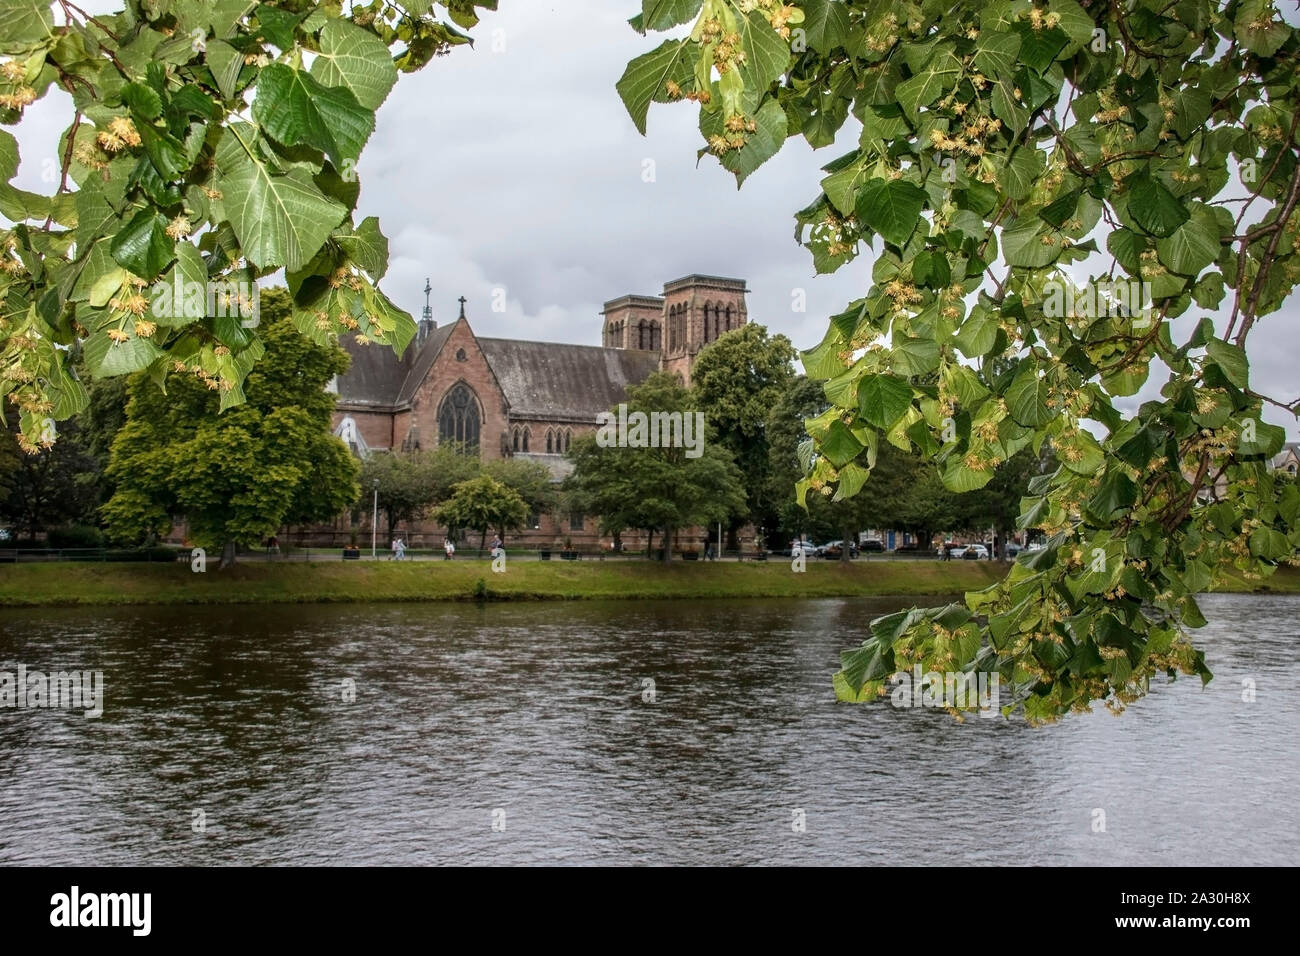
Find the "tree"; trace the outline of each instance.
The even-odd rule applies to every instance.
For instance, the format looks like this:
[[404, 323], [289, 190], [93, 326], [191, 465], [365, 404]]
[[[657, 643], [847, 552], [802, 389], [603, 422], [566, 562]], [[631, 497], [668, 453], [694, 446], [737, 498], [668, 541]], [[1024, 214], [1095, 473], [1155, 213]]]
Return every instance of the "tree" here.
[[117, 14], [93, 15], [61, 0], [58, 26], [48, 0], [5, 7], [0, 27], [0, 122], [13, 125], [55, 85], [71, 98], [69, 126], [41, 155], [58, 156], [57, 188], [48, 196], [14, 187], [20, 160], [15, 137], [0, 130], [0, 214], [16, 225], [0, 231], [0, 296], [6, 303], [0, 327], [0, 408], [9, 400], [18, 408], [24, 448], [34, 448], [53, 440], [47, 422], [69, 418], [86, 406], [86, 387], [73, 371], [77, 343], [93, 376], [110, 377], [146, 370], [159, 385], [180, 365], [200, 367], [214, 382], [224, 410], [243, 401], [243, 382], [267, 344], [256, 326], [257, 280], [284, 269], [293, 299], [293, 323], [322, 346], [346, 330], [401, 352], [415, 333], [415, 323], [375, 287], [387, 269], [387, 242], [373, 217], [354, 223], [360, 154], [375, 125], [375, 114], [398, 78], [469, 40], [479, 9], [496, 9], [496, 0], [424, 0], [418, 3], [342, 6], [313, 0], [217, 5], [199, 0], [126, 0]]
[[477, 475], [481, 467], [478, 458], [466, 455], [452, 444], [443, 444], [434, 449], [411, 452], [394, 451], [373, 453], [362, 461], [359, 481], [360, 495], [355, 508], [359, 511], [369, 504], [375, 487], [374, 482], [378, 480], [378, 503], [386, 518], [387, 537], [391, 539], [398, 523], [419, 520], [433, 507], [450, 497], [453, 486]]
[[524, 500], [531, 514], [539, 515], [554, 512], [559, 502], [554, 481], [547, 467], [536, 462], [514, 458], [488, 460], [483, 466], [483, 472], [516, 492]]
[[[577, 441], [572, 453], [575, 469], [566, 485], [584, 510], [604, 516], [602, 529], [643, 528], [652, 536], [657, 530], [663, 535], [663, 561], [670, 561], [674, 534], [679, 529], [726, 520], [745, 511], [743, 479], [730, 454], [710, 434], [691, 433], [700, 442], [696, 448], [684, 447], [686, 432], [680, 434], [683, 443], [662, 441], [662, 430], [657, 433], [656, 447], [647, 447], [653, 424], [636, 435], [634, 417], [639, 413], [652, 423], [659, 420], [649, 416], [679, 416], [694, 429], [696, 412], [690, 394], [671, 373], [654, 373], [640, 385], [627, 388], [627, 423], [626, 433], [610, 435], [610, 441], [602, 441], [602, 433]], [[616, 430], [613, 422], [604, 427], [611, 433]]]
[[731, 525], [732, 547], [737, 529], [746, 517], [761, 527], [775, 524], [779, 501], [770, 498], [770, 454], [766, 429], [770, 411], [790, 387], [794, 379], [793, 362], [797, 352], [785, 335], [769, 336], [764, 326], [749, 323], [725, 334], [701, 350], [691, 373], [691, 388], [696, 402], [714, 429], [720, 444], [731, 452], [743, 476], [747, 505], [746, 514], [738, 515]]
[[98, 466], [84, 439], [78, 423], [70, 422], [64, 426], [59, 441], [24, 453], [20, 449], [16, 421], [9, 428], [0, 430], [0, 469], [8, 462], [8, 478], [0, 478], [0, 521], [11, 522], [17, 532], [30, 538], [54, 526], [68, 522], [93, 522], [99, 501], [97, 489]]
[[[767, 428], [771, 443], [771, 496], [784, 495], [780, 516], [783, 526], [793, 533], [808, 533], [825, 538], [836, 536], [845, 541], [856, 541], [858, 531], [866, 527], [918, 531], [926, 541], [930, 529], [945, 527], [941, 513], [929, 513], [934, 499], [916, 495], [926, 477], [934, 477], [933, 470], [914, 455], [904, 453], [885, 443], [879, 447], [876, 460], [869, 470], [872, 495], [846, 496], [830, 484], [815, 484], [806, 502], [795, 497], [794, 487], [806, 470], [799, 455], [812, 452], [812, 443], [805, 430], [805, 420], [817, 418], [828, 406], [822, 383], [800, 376], [772, 410]], [[849, 562], [852, 553], [844, 547], [839, 560]]]
[[[1019, 524], [1047, 531], [1049, 547], [1022, 559], [1005, 580], [956, 607], [915, 610], [879, 620], [834, 680], [842, 700], [872, 699], [903, 660], [929, 670], [994, 669], [1015, 689], [1015, 705], [1032, 721], [1053, 720], [1098, 700], [1121, 710], [1159, 673], [1211, 676], [1187, 632], [1205, 623], [1195, 598], [1229, 571], [1266, 576], [1300, 546], [1300, 490], [1279, 484], [1267, 466], [1286, 434], [1260, 417], [1264, 401], [1296, 413], [1300, 402], [1264, 396], [1252, 387], [1246, 340], [1260, 318], [1276, 312], [1300, 278], [1300, 71], [1300, 39], [1269, 0], [1104, 3], [1099, 0], [971, 0], [925, 5], [829, 0], [707, 0], [644, 7], [635, 28], [665, 30], [695, 20], [690, 33], [632, 61], [616, 87], [641, 131], [651, 103], [689, 100], [698, 106], [704, 147], [742, 182], [795, 135], [826, 147], [852, 112], [863, 128], [852, 149], [830, 162], [812, 200], [795, 218], [818, 272], [833, 271], [874, 249], [870, 288], [831, 320], [825, 340], [802, 359], [833, 407], [808, 427], [819, 454], [799, 493], [818, 481], [857, 494], [882, 440], [909, 447], [940, 465], [944, 487], [962, 494], [984, 487], [1020, 449], [1054, 446], [1060, 465], [1030, 482]], [[1169, 371], [1158, 396], [1130, 412], [1122, 406], [1150, 379], [1155, 361]], [[1201, 313], [1192, 337], [1175, 343], [1169, 318]], [[1207, 502], [1201, 492], [1223, 482], [1229, 499]]]
[[358, 499], [357, 464], [343, 443], [330, 433], [334, 396], [324, 389], [329, 381], [347, 369], [347, 356], [338, 346], [316, 346], [297, 332], [289, 316], [290, 300], [282, 289], [262, 293], [262, 335], [267, 357], [247, 376], [245, 402], [217, 414], [223, 400], [219, 382], [198, 361], [171, 375], [166, 395], [140, 372], [130, 380], [126, 423], [113, 443], [108, 472], [117, 489], [102, 511], [111, 538], [137, 543], [164, 532], [182, 516], [196, 545], [222, 549], [221, 568], [234, 563], [237, 544], [253, 544], [277, 532], [284, 525], [330, 520]]
[[456, 485], [451, 496], [435, 513], [436, 520], [448, 528], [478, 530], [481, 536], [480, 551], [484, 548], [487, 532], [496, 529], [504, 539], [506, 533], [521, 528], [528, 516], [528, 505], [517, 492], [485, 473]]

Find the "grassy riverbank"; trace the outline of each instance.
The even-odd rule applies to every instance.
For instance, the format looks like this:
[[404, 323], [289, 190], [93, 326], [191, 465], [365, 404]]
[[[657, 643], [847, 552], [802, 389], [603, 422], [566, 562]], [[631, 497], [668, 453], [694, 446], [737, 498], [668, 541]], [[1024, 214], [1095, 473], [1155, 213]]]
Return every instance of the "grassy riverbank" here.
[[[845, 567], [836, 562], [809, 562], [806, 574], [792, 573], [788, 559], [757, 563], [675, 563], [666, 567], [646, 562], [515, 562], [502, 574], [491, 573], [489, 561], [242, 564], [228, 571], [191, 572], [187, 565], [40, 563], [0, 566], [0, 606], [55, 606], [159, 604], [244, 604], [472, 600], [478, 597], [506, 600], [896, 596], [955, 594], [989, 585], [1004, 572], [1000, 566], [985, 562], [859, 561]], [[1300, 593], [1300, 570], [1286, 567], [1257, 589], [1238, 579], [1222, 590]]]

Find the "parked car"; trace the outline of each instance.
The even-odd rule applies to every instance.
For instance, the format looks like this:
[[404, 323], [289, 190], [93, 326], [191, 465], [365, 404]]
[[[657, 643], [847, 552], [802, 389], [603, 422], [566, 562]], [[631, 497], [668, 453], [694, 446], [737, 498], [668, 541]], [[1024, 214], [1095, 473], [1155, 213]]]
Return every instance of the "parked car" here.
[[[822, 557], [828, 559], [838, 558], [842, 555], [843, 544], [843, 540], [836, 540], [823, 545], [817, 549], [817, 553]], [[850, 542], [850, 557], [857, 557], [859, 550], [857, 544]]]
[[885, 549], [882, 541], [875, 539], [868, 539], [860, 545], [859, 550], [865, 552], [883, 553]]
[[1021, 545], [1013, 542], [1010, 542], [1005, 545], [1005, 551], [1007, 558], [1014, 559], [1023, 549]]
[[942, 546], [941, 553], [941, 558], [943, 550], [947, 552], [950, 559], [957, 559], [962, 557], [966, 548], [965, 545], [946, 543]]
[[9, 529], [5, 528], [0, 528], [0, 541], [6, 541], [10, 540], [11, 536]]
[[961, 555], [963, 560], [988, 560], [990, 556], [989, 551], [983, 544], [974, 544], [966, 547]]

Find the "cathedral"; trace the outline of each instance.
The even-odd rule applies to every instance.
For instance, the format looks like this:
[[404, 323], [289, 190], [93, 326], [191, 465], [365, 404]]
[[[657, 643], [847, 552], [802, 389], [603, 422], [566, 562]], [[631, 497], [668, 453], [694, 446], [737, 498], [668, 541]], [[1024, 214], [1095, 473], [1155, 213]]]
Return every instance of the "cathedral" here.
[[[600, 345], [574, 345], [476, 336], [461, 300], [459, 317], [449, 325], [438, 326], [427, 307], [416, 337], [399, 359], [389, 348], [358, 344], [351, 335], [340, 342], [351, 358], [351, 367], [330, 386], [337, 394], [334, 432], [359, 455], [385, 451], [430, 448], [445, 440], [466, 444], [484, 458], [520, 457], [544, 464], [557, 482], [570, 471], [565, 455], [575, 437], [595, 432], [597, 415], [625, 400], [626, 390], [658, 370], [674, 373], [688, 386], [696, 356], [704, 346], [747, 322], [744, 280], [694, 274], [665, 284], [661, 296], [627, 295], [605, 302]], [[513, 537], [516, 542], [549, 544], [557, 538], [569, 538], [576, 546], [596, 546], [596, 523], [578, 515], [530, 516], [528, 528]], [[440, 531], [429, 526], [410, 530], [414, 546], [428, 545]]]

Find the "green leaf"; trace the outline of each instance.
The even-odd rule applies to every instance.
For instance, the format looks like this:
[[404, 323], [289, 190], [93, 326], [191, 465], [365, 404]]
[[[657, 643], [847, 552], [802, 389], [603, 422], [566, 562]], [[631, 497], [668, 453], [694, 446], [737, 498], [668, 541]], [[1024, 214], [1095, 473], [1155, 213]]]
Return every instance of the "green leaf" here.
[[8, 182], [16, 173], [20, 162], [18, 145], [16, 140], [12, 134], [0, 129], [0, 181]]
[[146, 368], [163, 353], [151, 340], [138, 337], [128, 332], [129, 338], [122, 342], [114, 343], [105, 330], [93, 334], [85, 340], [83, 355], [92, 374], [97, 377], [110, 377], [129, 374]]
[[114, 260], [120, 265], [142, 279], [151, 280], [163, 271], [174, 257], [174, 242], [165, 233], [169, 221], [153, 208], [145, 208], [138, 211], [133, 217], [112, 239], [111, 250]]
[[1087, 503], [1087, 510], [1103, 521], [1108, 521], [1131, 508], [1138, 499], [1138, 489], [1134, 482], [1123, 472], [1116, 470], [1106, 471], [1097, 490]]
[[836, 469], [840, 468], [858, 456], [864, 447], [842, 421], [837, 419], [831, 422], [826, 434], [819, 445], [819, 450]]
[[978, 70], [988, 77], [1008, 76], [1013, 73], [1017, 55], [1021, 45], [1021, 39], [1017, 34], [991, 30], [982, 30], [976, 40], [975, 63]]
[[772, 27], [765, 15], [754, 9], [739, 24], [742, 46], [746, 56], [738, 69], [753, 103], [757, 104], [759, 95], [767, 90], [788, 68], [792, 56], [789, 44]]
[[1044, 426], [1054, 418], [1056, 413], [1046, 405], [1050, 392], [1044, 379], [1038, 375], [1036, 365], [1031, 362], [1025, 362], [1007, 390], [1005, 397], [1009, 413], [1016, 422], [1025, 427], [1036, 428]]
[[913, 122], [917, 120], [920, 109], [931, 104], [954, 86], [961, 71], [961, 63], [946, 45], [938, 48], [923, 68], [913, 77], [899, 84], [896, 90], [896, 99]]
[[1238, 388], [1244, 389], [1248, 386], [1249, 372], [1249, 361], [1243, 348], [1216, 338], [1206, 342], [1207, 354], [1219, 367], [1229, 382]]
[[704, 0], [643, 0], [642, 5], [641, 32], [648, 30], [662, 31], [690, 21], [699, 13]]
[[1195, 276], [1215, 261], [1220, 252], [1219, 229], [1213, 213], [1200, 206], [1194, 208], [1190, 219], [1177, 228], [1169, 237], [1157, 240], [1156, 245], [1160, 262], [1173, 271], [1184, 275]]
[[849, 28], [849, 19], [847, 7], [838, 0], [804, 0], [803, 9], [805, 19], [800, 28], [804, 30], [808, 46], [821, 53], [826, 53], [847, 43]]
[[863, 376], [858, 388], [859, 411], [868, 423], [885, 432], [893, 427], [912, 405], [913, 393], [911, 385], [896, 376], [880, 374]]
[[4, 25], [0, 33], [0, 53], [23, 53], [29, 47], [51, 38], [54, 34], [51, 4], [48, 0], [0, 0], [0, 24]]
[[1019, 201], [1028, 197], [1032, 191], [1036, 181], [1042, 176], [1045, 166], [1043, 153], [1032, 147], [1021, 147], [1016, 149], [1007, 162], [999, 172], [998, 181], [1009, 198]]
[[978, 358], [987, 354], [995, 345], [999, 328], [998, 322], [986, 312], [982, 310], [973, 310], [954, 337], [955, 344], [967, 358]]
[[321, 194], [306, 170], [296, 167], [281, 175], [273, 174], [264, 162], [249, 150], [256, 149], [256, 131], [248, 124], [233, 124], [224, 131], [216, 150], [217, 186], [223, 194], [223, 207], [248, 260], [260, 269], [284, 267], [296, 272], [317, 253], [332, 231], [347, 214], [346, 208]]
[[219, 91], [224, 99], [231, 100], [235, 98], [238, 92], [238, 78], [243, 65], [243, 55], [231, 45], [221, 40], [209, 40], [206, 46], [205, 59], [217, 85]]
[[1062, 248], [1059, 238], [1051, 237], [1055, 240], [1049, 244], [1043, 242], [1044, 237], [1050, 237], [1050, 230], [1035, 216], [1029, 216], [1016, 222], [1002, 231], [1001, 238], [1003, 256], [1010, 266], [1026, 268], [1044, 268], [1059, 258]]
[[1069, 38], [1063, 30], [1057, 27], [1034, 29], [1030, 22], [1023, 20], [1012, 25], [1022, 40], [1018, 56], [1019, 61], [1040, 74], [1045, 72], [1067, 45]]
[[261, 71], [252, 111], [254, 117], [271, 137], [286, 146], [308, 145], [324, 151], [337, 167], [342, 167], [347, 159], [355, 162], [374, 128], [374, 112], [360, 105], [351, 91], [343, 87], [324, 87], [309, 74], [276, 62]]
[[1130, 215], [1139, 227], [1151, 235], [1161, 238], [1170, 236], [1190, 218], [1190, 213], [1158, 179], [1144, 173], [1135, 177], [1130, 183], [1127, 207]]
[[386, 98], [397, 80], [397, 71], [388, 48], [383, 41], [370, 32], [343, 19], [332, 17], [321, 32], [319, 54], [312, 64], [310, 74], [325, 87], [343, 87], [350, 91], [358, 104], [371, 111], [377, 110]]
[[898, 373], [910, 376], [925, 376], [936, 369], [939, 361], [939, 346], [933, 339], [895, 335], [891, 354], [894, 370]]
[[968, 467], [961, 456], [952, 456], [945, 466], [941, 475], [941, 481], [946, 489], [955, 493], [962, 494], [977, 490], [987, 484], [994, 477], [994, 468], [988, 465], [979, 469]]
[[[259, 28], [258, 33], [271, 44], [282, 50], [288, 50], [293, 47], [295, 26], [304, 19], [304, 14], [297, 14], [260, 2], [255, 10]], [[407, 10], [418, 15], [415, 11], [411, 11]]]
[[646, 133], [648, 112], [651, 102], [669, 102], [667, 84], [671, 81], [680, 87], [690, 83], [694, 75], [694, 58], [699, 46], [687, 41], [668, 40], [658, 48], [631, 61], [615, 87], [641, 135]]
[[1253, 441], [1246, 441], [1244, 434], [1238, 445], [1237, 454], [1243, 457], [1249, 457], [1260, 456], [1270, 458], [1280, 452], [1286, 443], [1286, 430], [1280, 426], [1259, 421], [1254, 424], [1255, 437]]
[[905, 180], [890, 180], [875, 178], [867, 181], [859, 191], [856, 204], [856, 211], [860, 220], [882, 236], [886, 241], [898, 246], [904, 245], [920, 223], [920, 216], [925, 204], [927, 196], [924, 190]]
[[[754, 117], [756, 130], [747, 135], [746, 145], [739, 150], [729, 150], [718, 157], [723, 167], [736, 174], [738, 186], [764, 163], [779, 151], [786, 138], [787, 130], [787, 120], [786, 113], [775, 99], [769, 99]], [[720, 134], [724, 127], [723, 111], [702, 114], [702, 128], [706, 136]]]
[[374, 216], [366, 218], [352, 233], [337, 235], [335, 239], [352, 261], [362, 268], [376, 281], [382, 278], [387, 268], [389, 252], [388, 241], [380, 230], [378, 219]]

